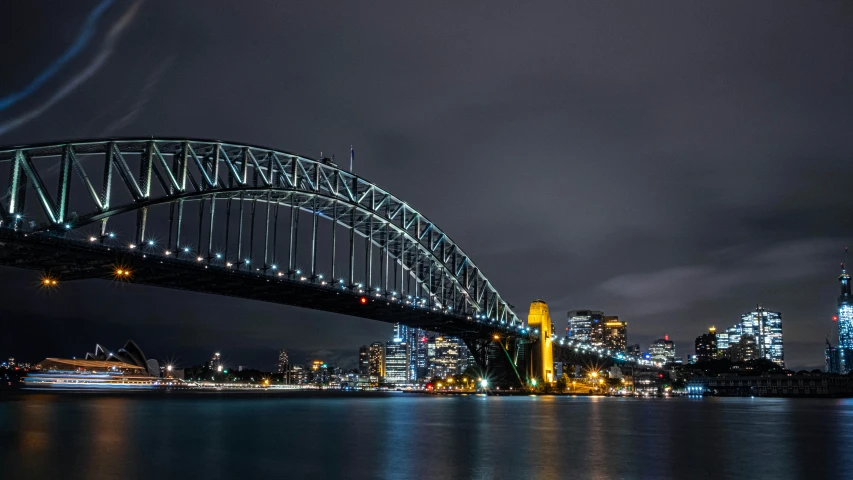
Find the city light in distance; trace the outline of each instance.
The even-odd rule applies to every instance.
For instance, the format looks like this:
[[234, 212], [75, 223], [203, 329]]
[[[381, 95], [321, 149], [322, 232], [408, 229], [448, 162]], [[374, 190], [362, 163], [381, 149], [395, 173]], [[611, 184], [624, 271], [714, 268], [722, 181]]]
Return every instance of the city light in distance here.
[[51, 287], [55, 286], [59, 283], [56, 279], [46, 276], [42, 278], [42, 285], [46, 287]]
[[360, 300], [359, 300], [362, 305], [366, 305], [368, 302], [368, 301], [367, 297], [362, 297], [364, 296], [360, 297]]

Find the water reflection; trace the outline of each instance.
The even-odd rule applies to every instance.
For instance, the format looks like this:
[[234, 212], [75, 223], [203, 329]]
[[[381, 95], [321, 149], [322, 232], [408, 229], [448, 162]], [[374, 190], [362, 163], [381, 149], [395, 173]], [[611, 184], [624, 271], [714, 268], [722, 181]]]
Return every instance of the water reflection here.
[[237, 478], [343, 478], [350, 479], [463, 478], [467, 479], [560, 478], [853, 478], [853, 402], [844, 400], [746, 399], [626, 399], [575, 397], [427, 397], [416, 395], [344, 399], [321, 398], [133, 397], [31, 395], [0, 403], [0, 465], [3, 479], [32, 479]]

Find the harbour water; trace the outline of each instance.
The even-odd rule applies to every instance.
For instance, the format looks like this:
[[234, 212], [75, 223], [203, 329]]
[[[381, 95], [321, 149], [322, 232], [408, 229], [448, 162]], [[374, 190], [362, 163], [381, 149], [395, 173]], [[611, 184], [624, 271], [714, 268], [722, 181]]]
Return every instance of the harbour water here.
[[594, 479], [853, 478], [853, 399], [688, 398], [652, 399], [541, 396], [531, 397], [437, 396], [398, 394], [353, 397], [236, 395], [82, 395], [0, 392], [0, 478], [6, 480], [29, 479], [280, 479], [454, 479]]

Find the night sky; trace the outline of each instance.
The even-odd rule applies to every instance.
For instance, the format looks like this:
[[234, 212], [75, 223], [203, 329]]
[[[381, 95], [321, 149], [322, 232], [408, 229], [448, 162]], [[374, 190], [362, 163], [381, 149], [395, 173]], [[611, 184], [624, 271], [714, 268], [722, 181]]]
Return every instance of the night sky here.
[[[850, 181], [853, 172], [853, 1], [651, 2], [427, 2], [206, 2], [114, 2], [93, 16], [99, 2], [8, 2], [1, 7], [0, 145], [10, 145], [76, 138], [150, 136], [216, 139], [274, 147], [312, 157], [334, 154], [346, 159], [351, 143], [357, 152], [355, 172], [393, 192], [433, 220], [467, 252], [521, 317], [537, 296], [548, 302], [558, 331], [564, 329], [567, 310], [593, 308], [629, 321], [629, 343], [647, 343], [668, 333], [681, 356], [693, 353], [693, 340], [709, 326], [728, 327], [759, 302], [782, 313], [786, 361], [794, 369], [823, 367], [823, 345], [835, 308], [840, 260], [853, 235]], [[353, 366], [359, 345], [391, 338], [390, 324], [270, 304], [102, 281], [69, 282], [49, 294], [37, 289], [38, 272], [5, 268], [0, 270], [0, 354], [37, 362], [47, 356], [81, 356], [98, 342], [115, 349], [132, 337], [150, 357], [176, 358], [181, 365], [199, 364], [218, 349], [229, 364], [272, 369], [278, 348], [291, 349], [297, 362], [316, 358]], [[92, 32], [84, 46], [62, 59], [89, 24]]]

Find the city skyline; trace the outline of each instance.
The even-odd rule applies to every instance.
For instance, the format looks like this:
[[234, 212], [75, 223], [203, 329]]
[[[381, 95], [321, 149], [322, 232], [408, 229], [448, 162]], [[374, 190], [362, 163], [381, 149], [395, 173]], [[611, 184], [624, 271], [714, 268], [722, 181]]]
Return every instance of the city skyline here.
[[[509, 302], [519, 306], [541, 296], [556, 313], [586, 307], [616, 313], [630, 325], [630, 342], [645, 345], [664, 334], [686, 346], [708, 325], [731, 325], [731, 318], [758, 301], [785, 313], [786, 361], [793, 367], [821, 367], [824, 338], [836, 306], [837, 287], [826, 275], [836, 275], [840, 249], [853, 237], [853, 227], [836, 220], [851, 217], [844, 178], [851, 177], [853, 96], [845, 86], [851, 77], [849, 30], [819, 22], [828, 9], [775, 9], [778, 18], [766, 23], [760, 5], [740, 5], [737, 16], [721, 10], [695, 16], [687, 9], [632, 5], [607, 20], [608, 35], [564, 9], [549, 15], [493, 10], [497, 22], [520, 22], [512, 35], [495, 35], [480, 25], [476, 38], [491, 38], [489, 44], [440, 40], [470, 35], [464, 11], [426, 12], [403, 33], [388, 28], [382, 8], [343, 6], [333, 15], [316, 5], [241, 10], [236, 27], [231, 16], [211, 14], [206, 28], [236, 30], [229, 40], [211, 37], [202, 47], [186, 41], [175, 19], [189, 17], [189, 6], [148, 3], [131, 12], [117, 7], [106, 10], [102, 25], [114, 25], [126, 17], [114, 54], [93, 75], [33, 121], [0, 131], [0, 144], [9, 145], [82, 137], [180, 135], [232, 139], [283, 148], [318, 158], [320, 151], [346, 159], [351, 144], [358, 151], [355, 172], [398, 194], [447, 229], [474, 258]], [[78, 327], [31, 349], [78, 351], [96, 337], [112, 343], [135, 337], [162, 356], [203, 357], [213, 344], [246, 363], [259, 364], [287, 342], [303, 346], [303, 356], [343, 357], [353, 344], [369, 343], [387, 327], [383, 324], [278, 306], [136, 286], [116, 287], [93, 281], [69, 282], [49, 295], [34, 288], [38, 276], [3, 267], [0, 282], [13, 302], [2, 307], [0, 314], [16, 321], [6, 338], [22, 338], [75, 323]], [[44, 18], [40, 36], [18, 24], [4, 32], [10, 64], [25, 65], [0, 79], [0, 92], [19, 92], [77, 34], [61, 25], [86, 18], [94, 4], [56, 4], [48, 17], [39, 5], [23, 4], [9, 7], [17, 18]], [[254, 71], [257, 58], [285, 59], [268, 72], [270, 82], [260, 86], [251, 77], [213, 76], [203, 96], [192, 81], [195, 65], [225, 56], [236, 70]], [[63, 83], [57, 79], [2, 110], [2, 125], [38, 110]], [[257, 45], [246, 28], [274, 18], [286, 23]], [[336, 24], [324, 37], [324, 46], [301, 42], [324, 24]], [[20, 342], [3, 339], [0, 351], [37, 358], [42, 352], [14, 352]], [[165, 34], [151, 38], [144, 26], [152, 18], [161, 19]], [[169, 307], [158, 313], [133, 307], [153, 300]], [[386, 13], [406, 25], [411, 13], [402, 7]], [[726, 36], [698, 36], [710, 24], [721, 26]], [[671, 30], [653, 29], [643, 18], [663, 21]], [[553, 54], [530, 65], [531, 51]], [[461, 195], [436, 195], [436, 185], [450, 192], [472, 192]], [[790, 32], [785, 25], [823, 25]], [[801, 83], [802, 71], [823, 72]], [[323, 335], [306, 325], [330, 325]], [[394, 79], [393, 88], [378, 88], [383, 79]], [[543, 37], [527, 38], [524, 31], [541, 31]], [[72, 77], [82, 66], [68, 65]]]

